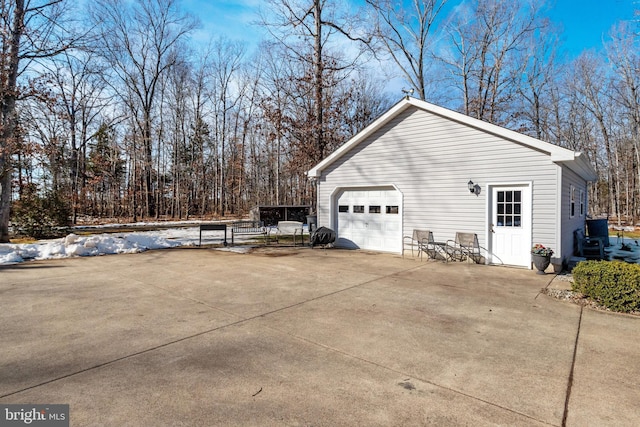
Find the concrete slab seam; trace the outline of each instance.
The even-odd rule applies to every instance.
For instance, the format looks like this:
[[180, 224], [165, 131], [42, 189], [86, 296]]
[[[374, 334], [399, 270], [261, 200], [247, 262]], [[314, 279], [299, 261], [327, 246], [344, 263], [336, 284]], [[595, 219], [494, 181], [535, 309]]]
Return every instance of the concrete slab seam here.
[[568, 416], [569, 408], [569, 404], [573, 382], [575, 365], [577, 356], [577, 352], [578, 346], [581, 327], [581, 324], [584, 308], [583, 306], [580, 306], [580, 313], [578, 323], [577, 331], [575, 340], [573, 353], [571, 366], [568, 380], [565, 401], [562, 422], [562, 427], [566, 426]]
[[129, 354], [101, 363], [64, 375], [15, 391], [0, 396], [0, 399], [14, 395], [49, 384], [87, 372], [111, 365], [121, 361], [125, 360], [176, 344], [200, 336], [223, 329], [228, 327], [237, 325], [252, 319], [240, 319], [240, 320], [214, 328], [184, 337], [149, 348]]
[[[557, 276], [558, 275], [553, 275], [552, 277], [547, 284], [543, 289], [548, 289], [548, 288]], [[539, 296], [543, 293], [541, 289], [536, 295], [534, 298], [534, 300], [538, 298], [538, 296]]]
[[130, 283], [134, 280], [139, 284], [141, 288], [147, 287], [151, 287], [174, 297], [176, 297], [186, 301], [190, 301], [204, 306], [206, 307], [234, 317], [239, 318], [239, 320], [243, 320], [240, 315], [210, 304], [206, 302], [193, 298], [184, 295], [156, 285], [149, 283], [143, 282], [139, 280], [135, 279], [128, 279]]

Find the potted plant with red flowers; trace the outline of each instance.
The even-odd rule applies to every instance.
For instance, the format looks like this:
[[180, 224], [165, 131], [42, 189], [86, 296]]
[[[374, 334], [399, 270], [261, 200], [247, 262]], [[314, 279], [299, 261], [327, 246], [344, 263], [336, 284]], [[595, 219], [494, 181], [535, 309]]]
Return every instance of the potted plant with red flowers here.
[[554, 253], [553, 250], [540, 244], [535, 244], [531, 250], [532, 256], [532, 260], [537, 270], [537, 274], [545, 274], [545, 269], [549, 266], [551, 257]]

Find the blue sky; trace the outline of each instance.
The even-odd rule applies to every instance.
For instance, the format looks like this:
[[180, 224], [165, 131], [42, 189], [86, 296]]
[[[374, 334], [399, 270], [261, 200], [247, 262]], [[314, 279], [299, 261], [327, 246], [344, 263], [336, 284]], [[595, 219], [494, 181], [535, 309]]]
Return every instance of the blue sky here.
[[[562, 37], [563, 47], [572, 58], [578, 55], [585, 49], [599, 49], [602, 45], [602, 39], [607, 36], [613, 24], [622, 20], [634, 20], [634, 2], [636, 9], [640, 9], [640, 1], [636, 0], [550, 0], [552, 5], [549, 18], [564, 29]], [[258, 20], [257, 10], [264, 5], [264, 0], [182, 0], [185, 8], [199, 17], [202, 22], [202, 28], [195, 40], [203, 41], [222, 34], [231, 39], [245, 41], [249, 46], [250, 50], [260, 39], [264, 31], [254, 23]], [[362, 4], [363, 0], [342, 0], [357, 6]], [[458, 0], [449, 0], [453, 3], [458, 3]]]
[[561, 25], [563, 29], [563, 46], [571, 56], [578, 56], [584, 49], [601, 48], [603, 37], [607, 38], [608, 33], [614, 24], [622, 20], [634, 20], [634, 2], [636, 3], [635, 8], [640, 9], [640, 2], [632, 0], [555, 0], [555, 5], [551, 10], [549, 17], [553, 21]]
[[223, 35], [229, 39], [245, 41], [249, 45], [254, 45], [259, 42], [264, 32], [255, 22], [259, 19], [258, 10], [264, 2], [261, 0], [182, 0], [185, 9], [197, 16], [202, 23], [202, 27], [195, 39], [205, 41]]

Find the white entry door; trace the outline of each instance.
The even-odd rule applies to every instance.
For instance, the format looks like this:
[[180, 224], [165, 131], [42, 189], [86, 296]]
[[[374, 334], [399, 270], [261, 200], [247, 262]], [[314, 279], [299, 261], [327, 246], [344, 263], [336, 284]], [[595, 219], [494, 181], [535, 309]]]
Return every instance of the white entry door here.
[[527, 267], [531, 265], [530, 249], [531, 245], [531, 189], [529, 185], [519, 185], [515, 186], [492, 186], [491, 215], [490, 231], [491, 235], [491, 246], [490, 250], [492, 263]]
[[378, 251], [401, 253], [402, 247], [402, 236], [401, 193], [392, 187], [382, 188], [350, 189], [343, 190], [337, 195], [335, 210], [337, 221], [336, 227], [337, 235], [337, 245], [342, 247], [357, 248]]

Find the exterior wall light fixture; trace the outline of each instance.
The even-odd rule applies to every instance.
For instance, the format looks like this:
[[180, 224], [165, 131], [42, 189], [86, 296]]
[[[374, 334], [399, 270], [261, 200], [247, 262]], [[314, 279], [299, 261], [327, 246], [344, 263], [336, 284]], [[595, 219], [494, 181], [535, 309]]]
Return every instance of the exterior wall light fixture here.
[[474, 184], [474, 183], [471, 179], [468, 183], [468, 188], [471, 194], [475, 194], [477, 197], [480, 193], [481, 191], [481, 187], [477, 184]]

